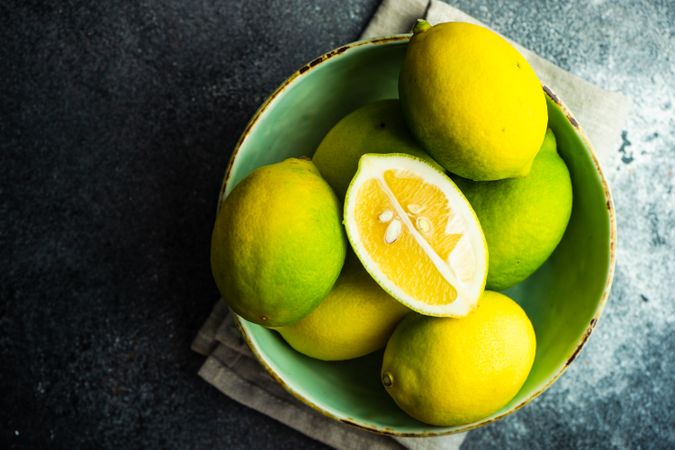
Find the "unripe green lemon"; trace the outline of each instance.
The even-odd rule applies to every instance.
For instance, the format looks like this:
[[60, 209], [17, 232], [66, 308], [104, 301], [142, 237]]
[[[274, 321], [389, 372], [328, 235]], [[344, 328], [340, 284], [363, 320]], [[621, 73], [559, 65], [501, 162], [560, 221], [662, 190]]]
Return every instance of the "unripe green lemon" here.
[[355, 257], [349, 258], [342, 273], [328, 296], [308, 315], [296, 323], [278, 329], [283, 338], [296, 350], [311, 357], [328, 361], [352, 359], [365, 355], [384, 347], [395, 326], [410, 310], [388, 295], [368, 274]]
[[533, 160], [542, 142], [547, 124], [547, 108], [542, 86], [528, 63], [512, 45], [495, 33], [481, 26], [459, 22], [442, 23], [432, 27], [423, 21], [418, 24], [409, 43], [399, 79], [399, 95], [403, 112], [410, 129], [427, 152], [448, 171], [472, 180], [493, 180], [527, 175]]
[[421, 148], [407, 128], [403, 118], [398, 100], [393, 99], [379, 101], [365, 105], [352, 112], [340, 120], [325, 136], [313, 156], [313, 160], [324, 178], [333, 188], [339, 197], [343, 199], [351, 180], [357, 170], [360, 157], [366, 153], [405, 153], [413, 155], [437, 165]]
[[532, 274], [547, 260], [562, 238], [570, 218], [572, 206], [572, 185], [568, 169], [556, 150], [556, 140], [552, 131], [548, 130], [543, 144], [533, 163], [530, 173], [526, 177], [488, 182], [477, 182], [456, 178], [455, 181], [471, 204], [478, 217], [486, 239], [490, 255], [487, 282], [488, 289], [501, 290], [517, 284]]
[[526, 314], [517, 303], [500, 293], [485, 291], [476, 309], [464, 318], [441, 318], [411, 314], [401, 321], [387, 344], [381, 372], [383, 385], [394, 400], [409, 415], [425, 423], [441, 426], [456, 426], [475, 422], [494, 413], [504, 406], [518, 393], [529, 373], [535, 357], [536, 339], [533, 327]]
[[329, 292], [340, 274], [346, 252], [346, 238], [341, 222], [341, 206], [331, 188], [321, 177], [313, 163], [308, 160], [291, 158], [282, 162], [258, 168], [236, 186], [221, 205], [212, 234], [211, 259], [212, 272], [221, 295], [232, 309], [247, 320], [267, 326], [282, 326], [297, 321], [313, 310]]

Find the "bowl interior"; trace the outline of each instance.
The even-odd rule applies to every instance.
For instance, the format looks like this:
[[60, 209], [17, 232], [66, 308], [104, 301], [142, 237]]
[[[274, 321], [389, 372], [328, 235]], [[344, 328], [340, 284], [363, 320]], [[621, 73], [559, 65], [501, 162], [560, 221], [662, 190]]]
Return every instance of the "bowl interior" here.
[[[462, 431], [490, 421], [516, 409], [540, 393], [554, 381], [577, 354], [591, 330], [602, 308], [611, 276], [613, 260], [610, 240], [612, 227], [611, 202], [592, 154], [585, 141], [554, 97], [547, 96], [550, 128], [556, 133], [559, 151], [571, 172], [574, 194], [571, 220], [562, 241], [550, 259], [530, 278], [506, 292], [526, 310], [534, 326], [537, 338], [537, 352], [533, 368], [523, 388], [510, 403], [494, 415], [474, 424], [446, 428], [427, 425], [410, 418], [397, 407], [380, 384], [379, 375], [382, 351], [348, 362], [322, 362], [297, 353], [275, 332], [238, 318], [241, 329], [254, 352], [268, 370], [294, 395], [322, 412], [339, 420], [382, 432], [406, 435], [437, 434]], [[245, 133], [233, 158], [224, 188], [226, 193], [255, 168], [293, 156], [311, 156], [323, 136], [344, 115], [362, 105], [380, 99], [397, 97], [398, 74], [406, 49], [407, 39], [401, 38], [356, 44], [293, 76], [261, 109]]]

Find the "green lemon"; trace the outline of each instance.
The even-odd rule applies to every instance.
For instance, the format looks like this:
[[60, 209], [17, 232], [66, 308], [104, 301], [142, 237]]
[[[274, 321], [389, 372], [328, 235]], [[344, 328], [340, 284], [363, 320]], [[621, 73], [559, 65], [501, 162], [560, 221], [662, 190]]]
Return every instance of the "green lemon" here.
[[454, 180], [471, 204], [478, 217], [488, 244], [489, 262], [487, 285], [489, 289], [502, 290], [514, 285], [528, 277], [545, 262], [561, 240], [570, 218], [572, 206], [572, 185], [568, 169], [556, 150], [556, 140], [552, 131], [548, 130], [543, 144], [534, 161], [529, 175], [525, 177], [489, 182], [474, 182], [458, 178]]
[[346, 238], [341, 222], [341, 206], [331, 188], [321, 177], [313, 163], [308, 160], [291, 158], [282, 162], [258, 168], [235, 187], [222, 204], [213, 229], [211, 251], [211, 264], [213, 275], [221, 295], [232, 309], [247, 320], [267, 326], [283, 326], [299, 320], [315, 308], [330, 291], [340, 273], [346, 255]]
[[277, 329], [285, 340], [296, 350], [311, 357], [328, 361], [352, 359], [365, 355], [381, 348], [385, 345], [396, 324], [410, 311], [387, 294], [368, 274], [355, 257], [350, 257], [332, 290], [316, 309], [299, 321], [291, 325]]
[[411, 314], [399, 324], [386, 346], [381, 373], [382, 383], [395, 402], [409, 415], [425, 423], [441, 426], [455, 426], [475, 422], [492, 414], [507, 404], [517, 393], [525, 382], [534, 361], [536, 346], [535, 332], [528, 317], [518, 304], [504, 295], [486, 290], [476, 309], [464, 318], [441, 318]]
[[321, 142], [314, 155], [313, 160], [324, 178], [333, 188], [340, 198], [343, 198], [351, 180], [357, 170], [360, 157], [366, 153], [407, 153], [416, 156], [429, 162], [434, 162], [420, 147], [405, 125], [398, 100], [390, 99], [368, 104], [352, 112], [339, 121], [328, 133]]
[[460, 22], [442, 23], [432, 27], [420, 20], [409, 43], [399, 79], [399, 95], [404, 115], [412, 133], [433, 158], [450, 172], [472, 180], [493, 180], [527, 175], [544, 136], [547, 124], [547, 106], [542, 86], [527, 61], [504, 39], [492, 31], [476, 25]]

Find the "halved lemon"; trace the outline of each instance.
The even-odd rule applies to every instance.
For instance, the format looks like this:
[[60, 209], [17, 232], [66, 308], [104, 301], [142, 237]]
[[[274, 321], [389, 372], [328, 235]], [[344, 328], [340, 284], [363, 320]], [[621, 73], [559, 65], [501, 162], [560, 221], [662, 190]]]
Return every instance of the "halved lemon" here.
[[432, 166], [413, 156], [402, 154], [366, 154], [361, 157], [358, 170], [347, 191], [345, 203], [345, 224], [348, 237], [355, 252], [366, 269], [382, 288], [401, 303], [422, 314], [436, 316], [464, 317], [475, 307], [485, 287], [488, 263], [487, 244], [478, 220], [468, 201], [450, 178]]

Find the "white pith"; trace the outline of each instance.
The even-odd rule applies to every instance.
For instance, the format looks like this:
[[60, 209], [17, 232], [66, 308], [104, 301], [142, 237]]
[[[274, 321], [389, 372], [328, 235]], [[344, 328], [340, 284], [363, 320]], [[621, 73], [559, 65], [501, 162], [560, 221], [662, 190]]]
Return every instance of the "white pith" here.
[[[407, 155], [364, 155], [359, 164], [359, 169], [347, 192], [345, 208], [345, 223], [348, 235], [356, 253], [366, 269], [376, 280], [384, 290], [410, 308], [427, 315], [460, 317], [469, 313], [475, 306], [484, 288], [487, 271], [487, 250], [481, 228], [473, 210], [453, 182], [445, 175], [418, 159]], [[364, 182], [375, 179], [386, 196], [399, 219], [403, 222], [407, 230], [424, 251], [438, 271], [457, 290], [457, 297], [452, 303], [443, 305], [433, 305], [424, 303], [406, 293], [380, 271], [375, 262], [369, 257], [360, 241], [357, 223], [354, 221], [357, 195]], [[391, 170], [409, 170], [427, 182], [436, 186], [443, 192], [453, 214], [446, 227], [445, 233], [459, 233], [463, 234], [450, 254], [447, 261], [443, 261], [419, 232], [393, 194], [383, 178], [384, 171]], [[411, 204], [407, 208], [413, 212], [422, 210], [423, 206]], [[473, 260], [475, 269], [471, 270], [465, 265], [466, 259]]]

